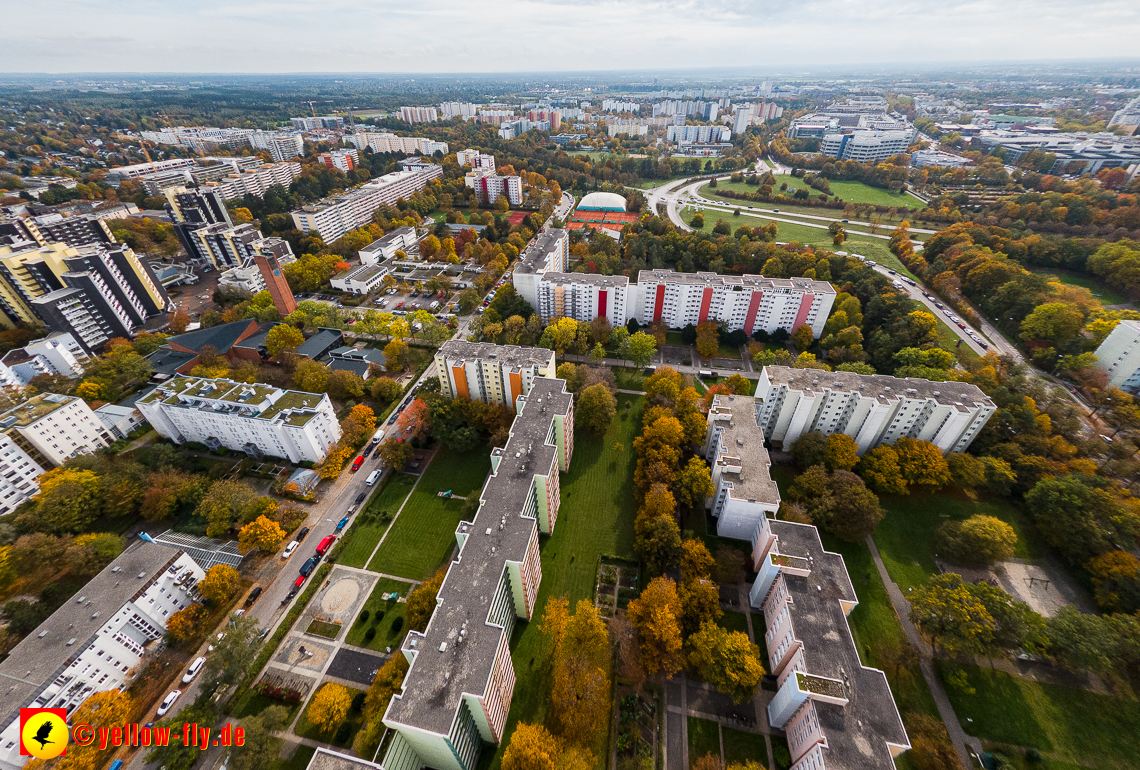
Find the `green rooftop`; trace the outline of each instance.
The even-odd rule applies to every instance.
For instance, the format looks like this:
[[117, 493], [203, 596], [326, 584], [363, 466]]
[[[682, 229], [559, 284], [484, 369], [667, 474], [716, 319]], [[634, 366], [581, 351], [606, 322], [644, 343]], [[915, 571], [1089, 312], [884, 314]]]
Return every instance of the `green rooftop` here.
[[200, 399], [225, 403], [234, 407], [243, 406], [258, 407], [280, 392], [276, 402], [252, 417], [259, 419], [273, 420], [284, 413], [293, 410], [283, 419], [286, 424], [299, 427], [305, 425], [314, 415], [317, 408], [322, 401], [324, 395], [297, 391], [282, 391], [276, 387], [260, 383], [246, 384], [223, 378], [217, 379], [180, 376], [170, 381], [159, 385], [139, 402], [150, 403], [161, 400], [166, 405], [177, 405], [181, 398]]
[[35, 396], [27, 402], [7, 412], [0, 416], [0, 424], [3, 428], [16, 427], [25, 427], [37, 421], [73, 401], [72, 397], [48, 393]]

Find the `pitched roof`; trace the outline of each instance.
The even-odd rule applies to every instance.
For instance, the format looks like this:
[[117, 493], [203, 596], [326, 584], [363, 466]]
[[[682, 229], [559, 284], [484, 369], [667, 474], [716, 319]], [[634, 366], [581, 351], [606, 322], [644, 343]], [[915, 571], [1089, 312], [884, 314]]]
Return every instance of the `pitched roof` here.
[[246, 333], [252, 325], [254, 329], [258, 329], [256, 321], [250, 320], [243, 320], [207, 328], [203, 328], [172, 337], [166, 340], [168, 346], [175, 350], [183, 349], [198, 352], [206, 345], [211, 345], [224, 354], [237, 342], [250, 334]]
[[299, 355], [315, 359], [328, 352], [329, 348], [343, 341], [343, 333], [340, 329], [321, 328], [294, 351]]

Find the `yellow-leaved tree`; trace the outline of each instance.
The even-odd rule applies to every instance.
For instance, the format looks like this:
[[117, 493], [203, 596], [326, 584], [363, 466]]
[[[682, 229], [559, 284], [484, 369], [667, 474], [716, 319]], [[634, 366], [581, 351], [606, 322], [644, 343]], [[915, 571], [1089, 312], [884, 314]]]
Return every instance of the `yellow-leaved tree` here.
[[641, 660], [642, 665], [648, 675], [660, 673], [668, 678], [680, 670], [682, 663], [682, 640], [680, 622], [682, 611], [681, 604], [674, 581], [667, 577], [662, 576], [653, 579], [639, 597], [630, 602], [626, 615], [639, 632]]
[[257, 548], [266, 553], [273, 552], [286, 535], [285, 531], [274, 521], [262, 515], [248, 524], [239, 531], [239, 549], [244, 552]]
[[328, 682], [315, 694], [306, 712], [306, 718], [323, 733], [330, 732], [341, 724], [347, 716], [352, 700], [352, 695], [347, 687], [333, 682]]
[[203, 579], [197, 586], [202, 596], [215, 603], [221, 603], [233, 596], [239, 585], [239, 573], [231, 565], [217, 564], [210, 568]]

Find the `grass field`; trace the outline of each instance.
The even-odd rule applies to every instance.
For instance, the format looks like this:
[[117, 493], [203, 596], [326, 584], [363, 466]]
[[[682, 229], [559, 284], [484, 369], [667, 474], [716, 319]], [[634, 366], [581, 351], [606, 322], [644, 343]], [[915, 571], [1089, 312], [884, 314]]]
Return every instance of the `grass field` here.
[[975, 694], [971, 695], [950, 684], [946, 688], [957, 715], [967, 733], [996, 743], [1035, 748], [1052, 759], [1094, 768], [1115, 769], [1140, 768], [1140, 756], [1136, 749], [1140, 744], [1140, 703], [1081, 690], [1034, 682], [994, 670], [940, 661], [937, 669], [943, 679], [956, 668], [964, 671]]
[[306, 770], [316, 750], [316, 747], [302, 745], [298, 745], [296, 749], [291, 756], [280, 764], [279, 770]]
[[1099, 301], [1106, 305], [1126, 304], [1129, 300], [1126, 296], [1111, 288], [1092, 276], [1078, 274], [1067, 271], [1051, 269], [1026, 267], [1032, 272], [1046, 276], [1048, 280], [1066, 285], [1088, 289]]
[[688, 716], [688, 737], [690, 761], [692, 764], [710, 752], [719, 759], [720, 755], [720, 740], [718, 723], [711, 721]]
[[[542, 579], [532, 622], [517, 625], [512, 642], [512, 654], [518, 679], [503, 741], [487, 769], [498, 770], [504, 749], [518, 721], [545, 723], [550, 721], [548, 642], [537, 626], [550, 596], [567, 596], [572, 608], [579, 600], [592, 598], [599, 556], [604, 554], [625, 558], [633, 558], [633, 521], [636, 511], [632, 478], [635, 460], [631, 444], [640, 427], [643, 397], [618, 394], [617, 415], [605, 436], [597, 437], [583, 432], [576, 435], [571, 470], [561, 478], [561, 505], [554, 533], [541, 543]], [[608, 736], [602, 736], [595, 747], [595, 755], [603, 760], [608, 756]], [[620, 442], [624, 448], [618, 452], [614, 447]]]
[[[730, 631], [748, 634], [747, 619], [744, 612], [724, 611], [722, 616], [717, 624]], [[762, 621], [756, 625], [763, 626]]]
[[622, 367], [612, 367], [615, 377], [615, 381], [618, 388], [626, 390], [643, 390], [645, 377], [642, 369], [634, 369]]
[[[776, 203], [720, 198], [724, 205], [752, 206], [758, 208], [779, 208], [781, 212], [800, 217], [821, 217], [838, 221], [847, 218], [842, 209], [809, 206], [784, 202]], [[743, 186], [744, 192], [755, 193], [758, 188], [752, 187], [738, 183], [719, 182], [717, 189], [703, 188], [701, 192], [707, 198], [719, 200], [715, 193], [719, 190], [740, 190]], [[882, 224], [879, 234], [887, 234], [901, 221], [909, 217], [905, 214], [892, 216], [885, 213], [881, 215]], [[922, 229], [936, 229], [925, 224]], [[912, 220], [911, 225], [917, 226]]]
[[978, 494], [974, 500], [957, 490], [949, 490], [932, 495], [924, 492], [903, 496], [882, 495], [880, 499], [886, 512], [873, 537], [891, 577], [904, 590], [921, 585], [931, 575], [938, 571], [934, 563], [938, 528], [947, 521], [964, 519], [977, 514], [994, 516], [1011, 525], [1019, 536], [1015, 557], [1034, 558], [1042, 556], [1042, 550], [1031, 527], [1018, 510], [1004, 500]]
[[[381, 598], [382, 594], [395, 592], [405, 599], [412, 588], [413, 584], [387, 579], [379, 579], [361, 611], [369, 611], [369, 618], [365, 623], [355, 622], [346, 637], [346, 642], [353, 645], [379, 650], [383, 650], [389, 646], [394, 647], [398, 646], [407, 630], [401, 620], [400, 629], [394, 631], [392, 627], [397, 618], [404, 619], [405, 605], [394, 599], [386, 600]], [[375, 637], [369, 642], [364, 639], [368, 628], [376, 628]]]
[[722, 731], [726, 764], [741, 763], [751, 760], [756, 762], [763, 767], [767, 767], [767, 748], [762, 735], [740, 731], [725, 727]]
[[393, 516], [407, 497], [416, 481], [417, 476], [401, 473], [393, 473], [388, 479], [384, 488], [370, 499], [365, 510], [359, 518], [351, 537], [347, 541], [339, 557], [339, 562], [348, 566], [363, 568], [367, 562], [380, 539], [390, 524], [380, 522], [380, 517], [385, 511]]
[[[904, 193], [893, 193], [886, 189], [873, 187], [858, 181], [838, 181], [832, 180], [830, 184], [833, 195], [845, 202], [917, 209], [923, 208], [923, 204], [915, 198]], [[799, 188], [807, 188], [812, 197], [816, 198], [821, 193], [805, 184], [801, 179], [786, 175], [780, 175], [776, 177], [775, 193], [779, 190], [780, 184], [787, 182], [788, 188], [783, 194], [790, 196]], [[729, 190], [740, 192], [755, 193], [760, 187], [747, 185], [743, 182], [718, 181], [718, 189]]]
[[454, 531], [460, 520], [459, 513], [464, 501], [458, 497], [449, 499], [438, 497], [437, 492], [451, 490], [456, 494], [465, 496], [481, 487], [490, 469], [490, 457], [486, 447], [480, 447], [470, 453], [460, 454], [443, 447], [437, 453], [414, 492], [407, 501], [403, 511], [368, 568], [375, 571], [418, 580], [425, 579], [447, 560], [455, 545]]

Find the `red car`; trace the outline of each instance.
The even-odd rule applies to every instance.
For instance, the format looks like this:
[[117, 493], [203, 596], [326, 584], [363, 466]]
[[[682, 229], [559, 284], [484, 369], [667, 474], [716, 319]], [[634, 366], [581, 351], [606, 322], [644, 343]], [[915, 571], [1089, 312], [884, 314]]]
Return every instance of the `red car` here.
[[336, 540], [336, 535], [329, 535], [320, 541], [316, 549], [316, 554], [324, 555]]
[[396, 308], [401, 308], [404, 306], [404, 302], [402, 301], [396, 305]]
[[300, 588], [306, 580], [306, 575], [299, 575], [293, 584], [293, 588]]
[[357, 456], [351, 468], [351, 471], [355, 472], [361, 467], [365, 459], [363, 455]]

